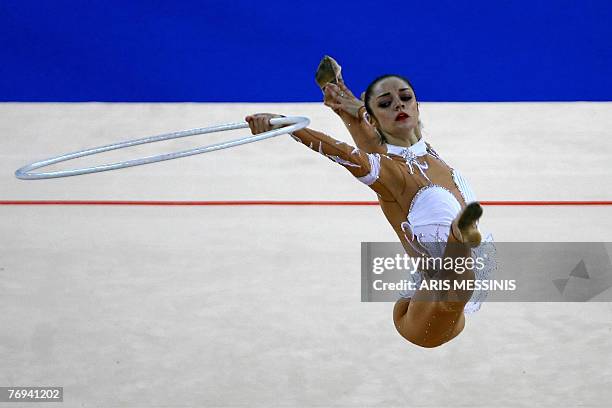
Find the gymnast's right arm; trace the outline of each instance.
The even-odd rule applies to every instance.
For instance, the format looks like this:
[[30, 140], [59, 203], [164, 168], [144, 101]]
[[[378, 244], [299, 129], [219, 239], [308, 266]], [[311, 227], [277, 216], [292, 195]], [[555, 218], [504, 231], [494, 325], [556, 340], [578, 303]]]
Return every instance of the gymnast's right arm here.
[[[388, 190], [379, 179], [380, 169], [380, 155], [375, 153], [367, 153], [346, 143], [337, 140], [321, 132], [306, 128], [291, 133], [293, 138], [307, 146], [311, 149], [323, 155], [329, 159], [343, 166], [360, 181], [369, 186], [382, 197], [389, 195]], [[268, 120], [281, 115], [263, 114], [256, 114], [245, 117], [254, 135], [259, 133], [283, 126], [271, 126]]]

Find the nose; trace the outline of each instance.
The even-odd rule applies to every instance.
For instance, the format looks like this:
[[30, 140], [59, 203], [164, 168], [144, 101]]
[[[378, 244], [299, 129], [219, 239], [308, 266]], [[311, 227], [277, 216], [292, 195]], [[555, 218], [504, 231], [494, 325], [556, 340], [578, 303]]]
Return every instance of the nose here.
[[404, 102], [399, 98], [398, 97], [395, 101], [395, 109], [398, 110], [403, 109], [405, 106]]

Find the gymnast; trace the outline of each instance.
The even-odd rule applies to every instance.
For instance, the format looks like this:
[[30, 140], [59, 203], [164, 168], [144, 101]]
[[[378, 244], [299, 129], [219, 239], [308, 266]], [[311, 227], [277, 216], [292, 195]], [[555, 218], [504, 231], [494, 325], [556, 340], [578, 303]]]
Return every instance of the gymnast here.
[[[376, 78], [367, 88], [361, 100], [356, 98], [343, 82], [340, 67], [332, 58], [325, 56], [321, 62], [315, 78], [324, 95], [324, 102], [343, 120], [357, 147], [352, 146], [315, 130], [305, 128], [291, 133], [293, 138], [344, 167], [361, 182], [367, 185], [377, 194], [381, 209], [397, 235], [408, 255], [416, 257], [439, 256], [446, 258], [471, 257], [474, 249], [480, 246], [482, 237], [477, 224], [483, 212], [466, 180], [454, 169], [444, 162], [422, 135], [418, 104], [414, 89], [409, 80], [399, 75], [386, 75]], [[436, 290], [417, 286], [417, 290], [402, 293], [393, 310], [393, 320], [398, 333], [413, 344], [428, 348], [440, 346], [457, 336], [465, 326], [464, 312], [479, 310], [480, 302], [472, 299], [474, 292], [470, 290]], [[418, 281], [435, 279], [473, 281], [476, 275], [472, 269], [458, 273], [451, 269], [419, 270]], [[283, 115], [259, 113], [245, 117], [253, 134], [258, 134], [281, 126], [271, 126], [269, 120]]]

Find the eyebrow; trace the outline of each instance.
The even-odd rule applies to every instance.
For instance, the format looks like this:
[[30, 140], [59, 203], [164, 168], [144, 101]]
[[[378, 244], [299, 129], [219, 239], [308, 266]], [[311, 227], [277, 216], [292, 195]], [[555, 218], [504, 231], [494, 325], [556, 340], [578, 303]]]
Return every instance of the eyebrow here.
[[[385, 92], [387, 93], [382, 94], [377, 97], [377, 99], [385, 96], [390, 95], [390, 92]], [[403, 91], [410, 90], [410, 88], [403, 88], [399, 90], [400, 92]]]

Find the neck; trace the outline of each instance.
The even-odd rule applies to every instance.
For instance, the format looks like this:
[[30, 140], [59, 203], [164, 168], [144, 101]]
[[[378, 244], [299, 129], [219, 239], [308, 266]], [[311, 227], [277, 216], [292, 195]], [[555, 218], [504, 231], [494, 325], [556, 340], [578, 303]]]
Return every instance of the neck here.
[[420, 131], [418, 135], [414, 128], [412, 129], [407, 137], [406, 136], [398, 137], [394, 136], [390, 134], [384, 133], [387, 143], [398, 146], [409, 147], [416, 143], [421, 139]]

